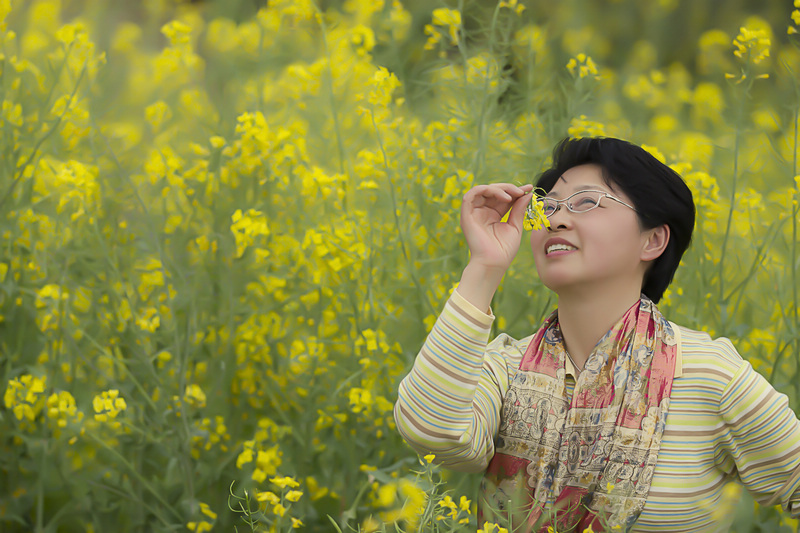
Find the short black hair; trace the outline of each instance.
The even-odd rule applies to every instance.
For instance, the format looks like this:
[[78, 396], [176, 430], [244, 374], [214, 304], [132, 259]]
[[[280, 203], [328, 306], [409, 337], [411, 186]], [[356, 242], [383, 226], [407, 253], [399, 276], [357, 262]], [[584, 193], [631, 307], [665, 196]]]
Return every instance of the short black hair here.
[[565, 138], [554, 149], [552, 167], [544, 171], [537, 181], [537, 187], [549, 192], [563, 173], [573, 167], [585, 164], [595, 164], [601, 167], [604, 181], [611, 186], [619, 189], [631, 199], [638, 215], [640, 225], [645, 229], [651, 229], [666, 223], [670, 230], [669, 242], [661, 256], [657, 258], [646, 272], [641, 292], [657, 304], [671, 281], [683, 255], [690, 243], [695, 221], [695, 207], [691, 191], [679, 174], [642, 148], [632, 143], [614, 138], [594, 137], [590, 138]]

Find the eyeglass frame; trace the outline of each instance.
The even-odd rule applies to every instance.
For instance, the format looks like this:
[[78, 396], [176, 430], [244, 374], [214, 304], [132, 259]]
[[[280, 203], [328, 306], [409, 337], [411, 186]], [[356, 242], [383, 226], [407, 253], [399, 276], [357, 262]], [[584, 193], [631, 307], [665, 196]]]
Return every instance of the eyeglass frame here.
[[[616, 197], [606, 192], [602, 191], [588, 189], [576, 192], [561, 200], [546, 196], [537, 196], [533, 197], [538, 201], [546, 199], [556, 202], [556, 209], [549, 215], [544, 214], [548, 219], [560, 209], [562, 203], [566, 205], [568, 211], [578, 214], [587, 212], [600, 206], [600, 201], [604, 197], [611, 199], [637, 212], [636, 208]], [[587, 192], [593, 192], [601, 194], [596, 204], [592, 207], [583, 211], [576, 211], [566, 202], [571, 198], [579, 194]], [[528, 206], [525, 213], [530, 216], [534, 216], [533, 209], [533, 201]]]

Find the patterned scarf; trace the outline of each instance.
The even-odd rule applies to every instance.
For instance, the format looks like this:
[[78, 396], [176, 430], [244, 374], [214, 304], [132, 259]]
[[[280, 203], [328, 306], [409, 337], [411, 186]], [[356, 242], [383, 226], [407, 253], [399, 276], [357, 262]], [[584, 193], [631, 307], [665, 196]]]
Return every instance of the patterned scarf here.
[[483, 499], [480, 520], [512, 521], [513, 531], [547, 532], [549, 527], [559, 532], [583, 531], [591, 526], [594, 531], [609, 529], [626, 530], [636, 521], [644, 506], [650, 487], [665, 425], [677, 356], [677, 344], [672, 329], [652, 301], [643, 296], [598, 342], [577, 379], [571, 401], [567, 397], [565, 366], [566, 353], [556, 311], [543, 324], [528, 347], [504, 399], [496, 451], [482, 482]]

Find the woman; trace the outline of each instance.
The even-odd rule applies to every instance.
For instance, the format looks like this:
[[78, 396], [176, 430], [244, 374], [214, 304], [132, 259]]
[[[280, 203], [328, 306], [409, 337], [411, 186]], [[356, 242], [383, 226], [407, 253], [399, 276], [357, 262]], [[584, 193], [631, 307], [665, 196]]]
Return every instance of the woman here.
[[548, 218], [549, 226], [532, 231], [531, 244], [540, 280], [558, 295], [558, 308], [533, 335], [518, 341], [503, 334], [488, 343], [492, 320], [490, 301], [519, 248], [525, 211], [533, 199], [533, 185], [479, 185], [464, 195], [460, 221], [470, 252], [470, 260], [407, 377], [401, 382], [394, 415], [400, 433], [421, 454], [435, 453], [436, 461], [451, 469], [485, 472], [479, 500], [483, 520], [510, 522], [516, 531], [603, 531], [726, 531], [730, 519], [719, 512], [723, 490], [729, 481], [739, 479], [762, 505], [781, 505], [795, 515], [800, 514], [800, 424], [784, 397], [739, 356], [729, 341], [669, 323], [656, 307], [690, 241], [695, 215], [691, 193], [679, 175], [641, 148], [621, 140], [606, 138], [565, 139], [555, 150], [553, 167], [542, 174], [536, 185], [547, 193], [538, 206]]

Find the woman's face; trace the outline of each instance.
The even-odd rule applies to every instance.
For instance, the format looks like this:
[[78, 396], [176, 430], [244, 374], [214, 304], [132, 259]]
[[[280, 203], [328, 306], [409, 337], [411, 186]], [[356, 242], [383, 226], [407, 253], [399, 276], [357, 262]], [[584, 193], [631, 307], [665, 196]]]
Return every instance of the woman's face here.
[[[641, 257], [651, 231], [642, 231], [636, 212], [632, 209], [608, 198], [602, 198], [598, 207], [584, 213], [572, 213], [564, 204], [549, 218], [551, 227], [532, 232], [531, 243], [538, 273], [543, 283], [557, 294], [562, 295], [578, 290], [590, 290], [602, 284], [612, 287], [631, 287], [635, 283], [640, 291], [646, 266]], [[606, 184], [603, 179], [601, 168], [593, 164], [585, 164], [567, 170], [557, 181], [547, 196], [560, 200], [578, 191], [591, 190], [606, 192], [632, 206], [632, 201], [621, 191]]]

